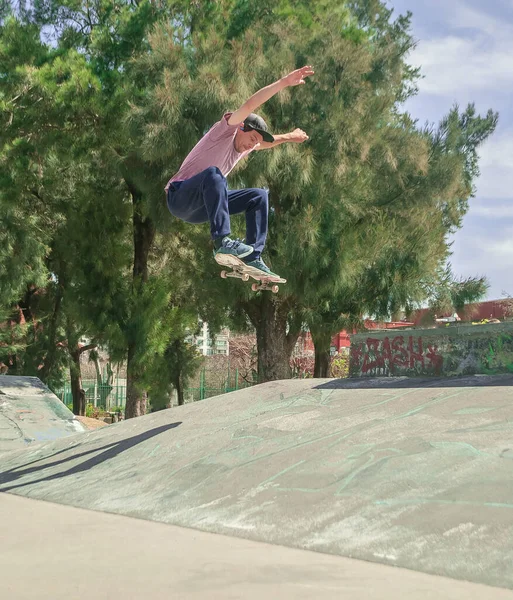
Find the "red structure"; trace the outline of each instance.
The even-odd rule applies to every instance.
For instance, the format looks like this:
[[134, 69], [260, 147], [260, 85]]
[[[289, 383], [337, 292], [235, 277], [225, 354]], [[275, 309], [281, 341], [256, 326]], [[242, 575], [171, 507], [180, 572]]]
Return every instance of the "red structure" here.
[[[513, 315], [513, 300], [507, 299], [502, 300], [494, 300], [477, 303], [469, 304], [462, 313], [458, 313], [462, 321], [466, 322], [488, 320], [494, 319], [503, 320], [508, 317]], [[413, 314], [412, 320], [415, 326], [423, 325], [429, 323], [435, 323], [431, 317], [429, 309], [421, 309]]]
[[[338, 353], [343, 349], [350, 349], [350, 339], [352, 334], [356, 333], [355, 329], [350, 333], [344, 330], [333, 336], [330, 347]], [[382, 323], [369, 320], [365, 320], [365, 328], [369, 330], [382, 329], [397, 329], [403, 327], [411, 327], [415, 324], [411, 322], [394, 322]], [[313, 341], [309, 332], [307, 332], [304, 337], [304, 343], [303, 350], [314, 352], [314, 346]]]
[[[336, 349], [337, 353], [343, 348], [350, 348], [350, 335], [345, 331], [343, 331], [332, 337], [331, 347]], [[312, 338], [310, 332], [306, 332], [303, 338], [303, 351], [309, 352], [313, 353], [315, 349]]]
[[[463, 322], [478, 321], [495, 319], [504, 320], [506, 317], [513, 316], [513, 300], [506, 299], [504, 300], [493, 300], [479, 303], [469, 304], [463, 312], [459, 316]], [[398, 329], [407, 327], [436, 326], [433, 316], [428, 309], [422, 309], [415, 312], [412, 317], [411, 321], [381, 322], [377, 322], [369, 319], [365, 321], [365, 328], [369, 330]], [[350, 349], [350, 337], [357, 331], [348, 332], [344, 330], [333, 336], [331, 346], [337, 353], [344, 349]], [[314, 352], [314, 346], [313, 341], [308, 331], [303, 338], [303, 350]]]

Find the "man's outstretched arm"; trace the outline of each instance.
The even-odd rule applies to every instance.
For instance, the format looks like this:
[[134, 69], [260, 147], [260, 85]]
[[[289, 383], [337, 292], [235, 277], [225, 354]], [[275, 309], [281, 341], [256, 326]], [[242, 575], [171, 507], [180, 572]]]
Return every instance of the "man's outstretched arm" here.
[[305, 84], [304, 78], [315, 74], [312, 66], [306, 66], [290, 73], [285, 77], [261, 89], [252, 96], [237, 110], [231, 115], [228, 121], [228, 125], [237, 125], [241, 123], [252, 113], [259, 107], [281, 90], [290, 87]]
[[274, 142], [260, 142], [255, 148], [255, 150], [261, 150], [273, 148], [283, 143], [301, 143], [309, 139], [309, 136], [302, 130], [298, 128], [291, 132], [286, 134], [278, 134], [273, 136], [275, 140]]

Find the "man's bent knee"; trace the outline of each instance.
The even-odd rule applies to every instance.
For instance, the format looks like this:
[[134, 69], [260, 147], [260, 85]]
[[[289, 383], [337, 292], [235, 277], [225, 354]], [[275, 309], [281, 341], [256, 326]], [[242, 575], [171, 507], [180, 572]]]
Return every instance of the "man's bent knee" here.
[[260, 189], [259, 188], [258, 193], [259, 191], [258, 198], [261, 204], [268, 204], [268, 191], [265, 189]]

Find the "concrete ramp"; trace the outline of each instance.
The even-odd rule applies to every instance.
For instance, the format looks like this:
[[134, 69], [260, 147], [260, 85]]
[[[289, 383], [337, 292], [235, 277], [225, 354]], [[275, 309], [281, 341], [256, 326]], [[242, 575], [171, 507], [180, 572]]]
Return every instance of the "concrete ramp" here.
[[513, 589], [513, 376], [476, 376], [449, 380], [376, 379], [359, 381], [311, 380], [273, 382], [128, 421], [82, 435], [16, 451], [2, 457], [0, 490], [73, 506], [126, 515], [250, 539], [392, 565], [468, 581]]
[[2, 375], [0, 379], [0, 454], [18, 448], [24, 448], [31, 443], [47, 441], [69, 436], [86, 430], [68, 408], [36, 377], [21, 377]]

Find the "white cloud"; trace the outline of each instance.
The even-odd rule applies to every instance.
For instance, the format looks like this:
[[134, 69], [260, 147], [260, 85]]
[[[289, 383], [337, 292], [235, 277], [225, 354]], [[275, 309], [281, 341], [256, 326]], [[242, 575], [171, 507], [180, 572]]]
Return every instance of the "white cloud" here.
[[452, 247], [453, 253], [450, 259], [453, 267], [453, 272], [458, 276], [486, 276], [490, 284], [490, 288], [487, 295], [487, 299], [496, 299], [501, 297], [504, 289], [513, 294], [513, 270], [511, 266], [513, 262], [513, 224], [511, 220], [504, 226], [499, 217], [492, 227], [486, 228], [480, 226], [478, 220], [471, 216], [473, 212], [472, 208], [467, 217], [472, 222], [454, 235], [453, 239], [454, 243]]
[[[510, 222], [507, 226], [501, 226], [500, 222], [494, 227], [487, 229], [480, 228], [475, 219], [473, 225], [468, 227], [466, 233], [463, 229], [454, 234], [453, 252], [459, 263], [467, 268], [472, 264], [478, 266], [478, 272], [485, 272], [490, 267], [511, 269], [511, 264], [513, 260], [513, 223]], [[509, 280], [513, 282], [513, 274], [509, 276]]]
[[444, 38], [421, 41], [411, 57], [412, 64], [419, 66], [424, 77], [419, 83], [419, 90], [423, 93], [445, 96], [458, 96], [462, 90], [466, 92], [513, 85], [513, 71], [510, 57], [513, 53], [513, 38], [495, 43], [495, 47], [487, 48], [482, 38], [466, 39], [449, 36]]
[[513, 219], [513, 198], [508, 201], [504, 201], [500, 203], [493, 202], [481, 203], [474, 203], [470, 209], [470, 214], [475, 217], [479, 218], [502, 219]]
[[474, 29], [487, 34], [493, 37], [500, 34], [504, 35], [506, 31], [511, 31], [511, 24], [505, 21], [491, 15], [487, 10], [486, 2], [481, 4], [485, 5], [479, 10], [468, 5], [465, 0], [453, 0], [447, 3], [443, 0], [441, 4], [448, 13], [448, 22], [455, 29], [459, 28]]
[[480, 165], [481, 174], [476, 183], [476, 198], [512, 199], [513, 193], [513, 171], [504, 167], [501, 168], [487, 167]]
[[458, 97], [463, 89], [466, 94], [470, 91], [496, 89], [513, 85], [513, 71], [510, 57], [513, 55], [513, 25], [493, 17], [483, 10], [478, 11], [456, 0], [445, 3], [437, 2], [433, 10], [438, 10], [445, 14], [445, 19], [452, 29], [452, 33], [439, 38], [433, 35], [419, 40], [417, 48], [410, 57], [411, 63], [420, 67], [424, 78], [419, 85], [421, 93], [427, 93], [435, 95]]
[[[455, 239], [453, 259], [457, 258], [459, 263], [465, 265], [466, 271], [472, 265], [473, 273], [486, 274], [490, 266], [496, 267], [503, 267], [504, 252], [497, 252], [496, 247], [487, 239], [476, 237], [470, 241], [468, 238], [458, 240], [458, 234], [456, 234]], [[506, 240], [501, 241], [506, 243]]]
[[480, 160], [481, 167], [503, 167], [513, 170], [513, 130], [503, 130], [500, 134], [495, 134], [487, 140], [479, 150]]
[[513, 198], [513, 128], [498, 131], [490, 137], [478, 151], [480, 158], [479, 163], [481, 174], [476, 183], [477, 193], [477, 197], [485, 198], [504, 199], [501, 207], [496, 207], [500, 210], [505, 210], [507, 215], [511, 214], [511, 206], [513, 202], [508, 203], [504, 200]]
[[510, 227], [503, 232], [501, 238], [492, 240], [477, 240], [477, 248], [483, 251], [486, 251], [489, 260], [493, 261], [494, 265], [498, 266], [511, 267], [513, 260], [513, 228]]

